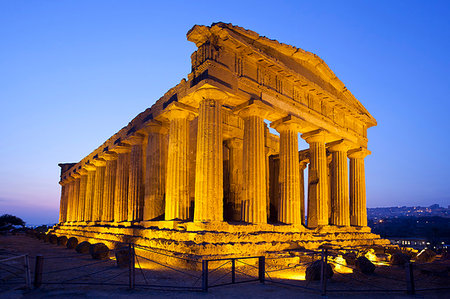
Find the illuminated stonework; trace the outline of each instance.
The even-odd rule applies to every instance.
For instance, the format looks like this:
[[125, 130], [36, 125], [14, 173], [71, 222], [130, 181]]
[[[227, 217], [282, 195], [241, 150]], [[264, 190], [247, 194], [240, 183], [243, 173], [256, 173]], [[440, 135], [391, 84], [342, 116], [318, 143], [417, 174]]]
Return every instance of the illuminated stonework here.
[[[135, 242], [145, 246], [191, 255], [262, 254], [298, 247], [315, 248], [324, 243], [354, 246], [387, 243], [367, 228], [364, 158], [371, 152], [367, 150], [367, 129], [376, 125], [376, 121], [320, 58], [309, 52], [262, 37], [254, 32], [229, 24], [217, 23], [210, 26], [194, 26], [187, 34], [188, 40], [195, 43], [198, 48], [192, 55], [192, 72], [148, 109], [137, 116], [127, 125], [78, 163], [61, 164], [61, 186], [60, 223], [53, 229], [56, 234], [72, 235], [85, 240], [100, 239], [112, 246], [118, 242]], [[309, 145], [309, 149], [298, 151], [299, 134]], [[279, 132], [279, 136], [269, 132], [266, 123]], [[309, 174], [304, 184], [306, 167]]]

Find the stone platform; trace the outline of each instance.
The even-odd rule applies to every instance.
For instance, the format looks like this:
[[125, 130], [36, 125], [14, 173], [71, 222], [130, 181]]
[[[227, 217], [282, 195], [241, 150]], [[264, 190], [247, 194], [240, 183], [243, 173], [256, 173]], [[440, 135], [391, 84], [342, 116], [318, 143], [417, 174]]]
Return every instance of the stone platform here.
[[158, 222], [152, 221], [139, 226], [128, 223], [111, 225], [103, 223], [91, 224], [84, 223], [57, 225], [49, 231], [59, 236], [75, 237], [80, 241], [87, 241], [91, 243], [104, 243], [110, 248], [116, 248], [124, 243], [132, 243], [150, 250], [138, 250], [138, 254], [151, 258], [156, 258], [160, 262], [185, 268], [197, 268], [202, 265], [196, 262], [206, 258], [215, 258], [269, 255], [283, 254], [288, 250], [293, 250], [302, 248], [315, 250], [324, 244], [339, 247], [363, 247], [375, 245], [386, 245], [390, 242], [371, 232], [369, 227], [345, 227], [327, 226], [314, 229], [308, 229], [303, 226], [285, 225], [272, 225], [268, 224], [252, 225], [222, 223], [203, 223], [162, 221]]

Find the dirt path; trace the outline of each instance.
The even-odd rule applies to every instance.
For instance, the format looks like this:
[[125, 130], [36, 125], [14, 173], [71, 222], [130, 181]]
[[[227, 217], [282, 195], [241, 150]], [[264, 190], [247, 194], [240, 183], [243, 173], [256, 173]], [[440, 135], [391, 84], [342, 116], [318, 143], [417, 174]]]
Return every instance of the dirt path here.
[[[30, 268], [34, 269], [36, 255], [40, 254], [44, 256], [44, 284], [41, 288], [34, 290], [26, 290], [20, 285], [8, 285], [4, 278], [0, 276], [0, 298], [112, 298], [242, 298], [322, 298], [319, 294], [296, 288], [277, 285], [271, 283], [261, 284], [257, 282], [225, 286], [210, 289], [208, 293], [180, 291], [164, 291], [138, 287], [133, 290], [129, 290], [126, 285], [128, 281], [128, 269], [120, 269], [116, 267], [114, 260], [100, 261], [93, 260], [89, 255], [78, 254], [73, 250], [68, 249], [25, 236], [0, 236], [0, 259], [15, 255], [30, 254]], [[148, 263], [141, 259], [141, 266], [145, 270], [136, 269], [136, 284], [145, 284], [180, 286], [187, 285], [200, 287], [198, 278], [200, 273], [187, 271], [183, 273], [165, 268], [155, 263]], [[328, 297], [339, 298], [347, 297], [358, 298], [385, 298], [388, 294], [390, 298], [412, 298], [402, 293], [372, 293], [366, 294], [341, 293], [328, 295]], [[446, 298], [449, 294], [445, 292], [435, 293], [422, 293], [415, 298]], [[109, 283], [112, 285], [104, 285], [48, 284], [52, 282], [62, 282], [68, 283], [75, 282], [90, 282], [94, 281]], [[340, 283], [336, 280], [333, 284]], [[125, 284], [121, 287], [117, 284]]]

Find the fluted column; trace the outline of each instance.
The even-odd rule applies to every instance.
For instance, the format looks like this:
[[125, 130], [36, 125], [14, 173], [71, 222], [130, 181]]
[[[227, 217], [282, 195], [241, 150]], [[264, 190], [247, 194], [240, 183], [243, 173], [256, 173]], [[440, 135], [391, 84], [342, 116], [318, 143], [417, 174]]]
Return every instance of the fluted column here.
[[92, 164], [88, 164], [84, 165], [84, 167], [87, 171], [86, 191], [85, 198], [84, 221], [88, 222], [93, 220], [92, 216], [94, 196], [95, 178], [96, 167]]
[[365, 173], [364, 158], [372, 152], [364, 148], [354, 150], [350, 150], [348, 153], [348, 157], [350, 158], [350, 224], [353, 226], [367, 226], [366, 194], [365, 177]]
[[305, 212], [305, 190], [304, 175], [304, 171], [307, 166], [308, 162], [306, 161], [301, 161], [299, 164], [299, 171], [300, 179], [299, 183], [300, 195], [300, 199], [301, 219], [301, 223], [302, 225], [306, 225]]
[[140, 134], [135, 134], [125, 141], [123, 141], [131, 145], [130, 157], [129, 174], [128, 199], [128, 212], [127, 221], [131, 222], [142, 221], [143, 219], [144, 194], [143, 181], [144, 177], [143, 168], [143, 143], [145, 136]]
[[145, 187], [144, 198], [144, 220], [158, 219], [164, 214], [165, 204], [165, 188], [166, 178], [167, 156], [167, 137], [168, 129], [158, 122], [153, 121], [145, 128], [148, 134], [147, 157], [146, 161], [145, 178], [144, 183]]
[[70, 176], [70, 177], [67, 178], [67, 194], [66, 213], [66, 222], [68, 222], [72, 221], [72, 208], [73, 200], [74, 182], [74, 178]]
[[73, 188], [74, 188], [73, 193], [72, 208], [71, 206], [72, 212], [72, 220], [73, 222], [77, 222], [78, 221], [79, 207], [79, 203], [80, 185], [80, 181], [81, 175], [78, 173], [73, 173], [72, 176], [74, 177]]
[[195, 202], [194, 221], [223, 221], [223, 146], [222, 142], [223, 138], [222, 117], [222, 102], [226, 97], [226, 93], [213, 89], [203, 89], [196, 92], [196, 97], [201, 99], [199, 105], [197, 143], [195, 185]]
[[280, 160], [280, 170], [279, 174], [280, 192], [280, 200], [278, 212], [278, 221], [287, 224], [301, 224], [300, 179], [298, 144], [298, 139], [299, 125], [289, 118], [289, 121], [281, 120], [273, 123], [271, 126], [275, 128], [280, 134], [280, 152], [279, 156]]
[[94, 190], [92, 216], [92, 221], [101, 221], [102, 210], [103, 206], [103, 194], [104, 184], [106, 165], [106, 161], [102, 159], [95, 159], [91, 162], [95, 165], [96, 169], [94, 183]]
[[243, 143], [242, 139], [234, 138], [227, 140], [227, 146], [229, 150], [229, 164], [230, 166], [229, 173], [230, 191], [229, 198], [232, 208], [232, 220], [237, 221], [241, 221], [241, 207], [243, 196], [243, 180], [242, 176], [243, 166], [243, 155], [242, 153]]
[[85, 220], [85, 201], [86, 195], [87, 177], [88, 171], [84, 169], [81, 169], [80, 171], [79, 169], [80, 179], [79, 195], [78, 202], [78, 214], [77, 218], [80, 222]]
[[308, 195], [308, 227], [315, 228], [313, 227], [328, 225], [328, 188], [327, 163], [325, 144], [325, 132], [322, 130], [317, 130], [302, 135], [302, 137], [310, 146], [310, 168], [309, 173], [310, 177], [309, 182], [309, 191], [311, 192], [311, 196]]
[[186, 220], [190, 217], [189, 212], [190, 205], [189, 192], [189, 162], [188, 158], [189, 152], [189, 125], [194, 115], [192, 111], [184, 107], [180, 104], [173, 103], [170, 107], [167, 107], [164, 116], [169, 119], [169, 135], [168, 152], [166, 184], [165, 220], [172, 220], [177, 219], [182, 220]]
[[59, 223], [63, 223], [66, 222], [67, 216], [66, 212], [67, 198], [67, 193], [68, 185], [66, 181], [60, 181], [61, 189], [60, 209], [59, 219]]
[[110, 222], [114, 221], [114, 205], [115, 185], [116, 181], [117, 161], [118, 155], [114, 152], [109, 152], [102, 153], [102, 159], [106, 160], [105, 177], [104, 181], [103, 196], [103, 202], [101, 220], [105, 222]]
[[128, 197], [129, 175], [129, 163], [131, 147], [128, 145], [122, 144], [110, 150], [118, 154], [117, 162], [115, 190], [114, 213], [114, 222], [120, 222], [127, 221], [128, 215]]
[[350, 226], [349, 205], [349, 195], [348, 172], [348, 165], [347, 156], [348, 146], [343, 140], [330, 144], [329, 149], [332, 153], [331, 180], [331, 207], [332, 211], [331, 218], [331, 224], [339, 226]]
[[238, 111], [239, 115], [243, 118], [244, 122], [243, 158], [244, 162], [245, 194], [245, 199], [243, 202], [243, 221], [251, 223], [267, 223], [267, 219], [266, 168], [266, 159], [264, 133], [264, 119], [267, 115], [268, 108], [259, 101], [251, 101], [251, 103]]

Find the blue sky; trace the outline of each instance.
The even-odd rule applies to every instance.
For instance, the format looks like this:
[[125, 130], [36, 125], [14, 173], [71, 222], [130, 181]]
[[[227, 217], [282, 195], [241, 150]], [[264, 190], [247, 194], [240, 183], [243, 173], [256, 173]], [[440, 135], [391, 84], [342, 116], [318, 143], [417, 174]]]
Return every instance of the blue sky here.
[[378, 126], [368, 130], [369, 149], [374, 153], [366, 159], [367, 196], [369, 208], [378, 206], [450, 204], [449, 114], [450, 75], [450, 1], [162, 1], [0, 1], [0, 127], [2, 139], [0, 149], [0, 213], [13, 213], [31, 224], [56, 222], [59, 206], [59, 162], [77, 162], [125, 125], [136, 115], [147, 108], [190, 72], [190, 55], [196, 47], [186, 40], [185, 34], [195, 24], [209, 25], [216, 21], [230, 22], [271, 38], [313, 52], [322, 58], [378, 121]]

